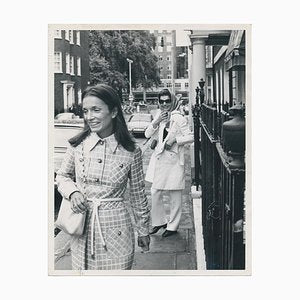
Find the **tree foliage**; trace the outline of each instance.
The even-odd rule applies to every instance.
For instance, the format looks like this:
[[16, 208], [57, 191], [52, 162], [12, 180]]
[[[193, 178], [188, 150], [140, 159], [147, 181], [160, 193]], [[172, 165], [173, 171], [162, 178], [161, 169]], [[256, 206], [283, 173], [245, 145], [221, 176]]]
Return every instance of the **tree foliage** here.
[[120, 92], [124, 89], [128, 89], [129, 85], [129, 64], [127, 58], [131, 59], [133, 62], [131, 66], [131, 75], [132, 87], [136, 87], [141, 84], [146, 88], [160, 84], [159, 71], [157, 65], [157, 58], [153, 51], [155, 43], [155, 36], [147, 31], [128, 31], [120, 30], [98, 31], [94, 30], [90, 31], [89, 40], [90, 72], [91, 84], [106, 83], [112, 86]]

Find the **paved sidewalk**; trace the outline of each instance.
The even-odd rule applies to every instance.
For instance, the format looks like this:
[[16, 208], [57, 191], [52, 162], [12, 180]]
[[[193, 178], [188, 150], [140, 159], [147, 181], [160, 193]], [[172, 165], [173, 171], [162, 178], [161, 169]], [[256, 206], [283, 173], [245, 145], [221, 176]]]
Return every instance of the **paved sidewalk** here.
[[[178, 232], [177, 234], [166, 238], [161, 236], [165, 229], [161, 229], [158, 233], [151, 235], [150, 250], [149, 252], [143, 253], [139, 247], [137, 247], [133, 266], [133, 270], [196, 270], [196, 258], [195, 233], [193, 221], [193, 206], [190, 194], [191, 184], [191, 173], [189, 149], [187, 146], [184, 151], [186, 156], [185, 173], [186, 185], [183, 194], [183, 211]], [[143, 155], [144, 171], [145, 173], [153, 150], [147, 148]], [[150, 192], [151, 184], [146, 181], [146, 193], [149, 200], [149, 205], [151, 208], [151, 196]], [[166, 193], [163, 197], [164, 204], [168, 214], [169, 212], [169, 197]]]

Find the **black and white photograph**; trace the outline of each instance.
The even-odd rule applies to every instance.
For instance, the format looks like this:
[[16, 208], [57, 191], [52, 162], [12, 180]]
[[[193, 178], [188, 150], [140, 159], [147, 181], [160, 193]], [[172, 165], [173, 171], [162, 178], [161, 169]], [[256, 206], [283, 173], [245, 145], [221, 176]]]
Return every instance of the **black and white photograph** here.
[[49, 111], [48, 120], [49, 126], [48, 241], [48, 273], [52, 275], [251, 275], [251, 188], [250, 184], [251, 162], [251, 118], [251, 24], [242, 24], [130, 25], [84, 25], [48, 24]]

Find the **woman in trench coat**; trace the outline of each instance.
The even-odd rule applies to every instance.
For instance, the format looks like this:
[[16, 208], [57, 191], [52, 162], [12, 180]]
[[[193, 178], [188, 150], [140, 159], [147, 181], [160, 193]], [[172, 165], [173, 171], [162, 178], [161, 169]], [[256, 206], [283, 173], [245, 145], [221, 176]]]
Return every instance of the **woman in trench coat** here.
[[[193, 136], [189, 129], [187, 120], [180, 111], [180, 101], [165, 88], [158, 94], [159, 102], [159, 109], [154, 119], [145, 132], [146, 137], [158, 141], [150, 160], [146, 175], [145, 180], [152, 183], [151, 192], [152, 199], [151, 216], [153, 227], [149, 234], [154, 234], [162, 228], [166, 228], [162, 236], [165, 237], [170, 236], [176, 233], [179, 226], [182, 210], [182, 191], [185, 187], [184, 168], [184, 145], [193, 142]], [[168, 191], [170, 198], [170, 210], [169, 221], [166, 216], [162, 196], [163, 191]]]
[[87, 212], [85, 227], [83, 235], [79, 237], [73, 237], [71, 243], [72, 269], [77, 270], [101, 270], [130, 269], [132, 265], [134, 252], [134, 232], [132, 222], [123, 199], [128, 179], [130, 183], [130, 203], [132, 207], [136, 223], [136, 228], [138, 235], [138, 245], [145, 250], [149, 250], [149, 212], [147, 200], [144, 190], [144, 182], [141, 150], [133, 141], [129, 133], [124, 119], [118, 94], [109, 86], [102, 84], [94, 87], [88, 87], [82, 95], [83, 110], [85, 126], [80, 134], [69, 140], [70, 144], [61, 167], [58, 171], [56, 179], [59, 191], [63, 197], [71, 201], [72, 210], [76, 213]]

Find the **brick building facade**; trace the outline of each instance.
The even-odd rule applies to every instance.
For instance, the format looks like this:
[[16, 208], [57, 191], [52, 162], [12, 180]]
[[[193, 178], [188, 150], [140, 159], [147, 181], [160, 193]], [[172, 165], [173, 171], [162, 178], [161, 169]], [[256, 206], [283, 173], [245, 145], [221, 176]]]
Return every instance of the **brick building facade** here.
[[54, 67], [54, 109], [55, 115], [59, 113], [68, 111], [72, 106], [76, 106], [81, 103], [81, 95], [83, 90], [87, 87], [89, 80], [89, 52], [88, 31], [68, 30], [55, 30], [54, 35], [54, 61], [53, 59]]

